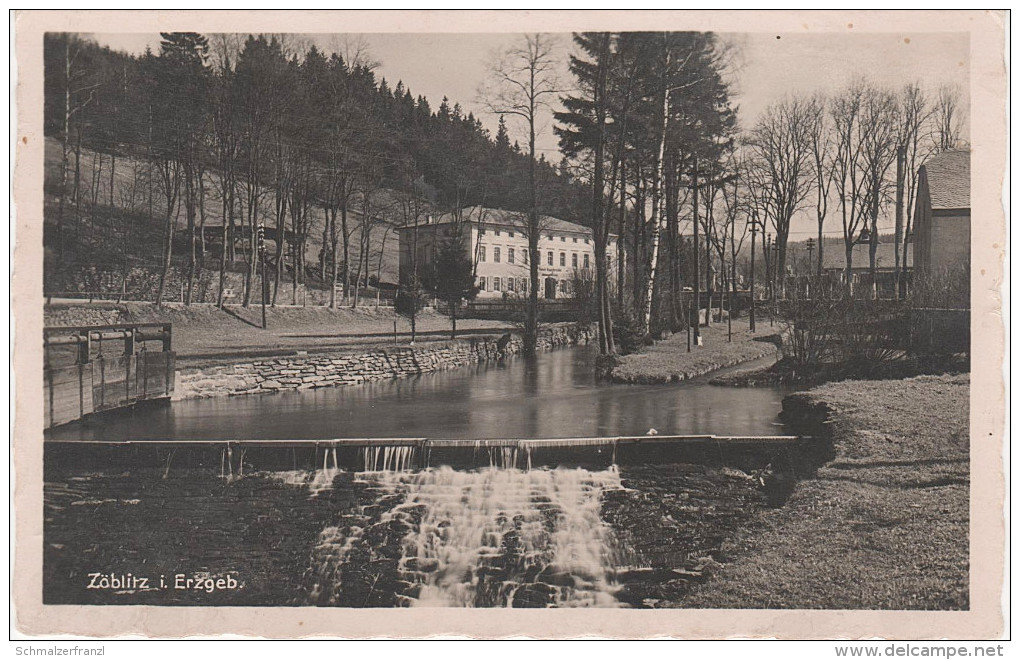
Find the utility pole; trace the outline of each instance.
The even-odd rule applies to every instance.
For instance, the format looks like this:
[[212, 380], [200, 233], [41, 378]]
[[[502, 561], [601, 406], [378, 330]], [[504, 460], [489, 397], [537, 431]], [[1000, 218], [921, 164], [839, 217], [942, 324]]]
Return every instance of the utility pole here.
[[730, 268], [730, 285], [726, 293], [727, 297], [728, 327], [728, 341], [732, 342], [733, 297], [737, 289], [736, 270], [736, 258], [735, 235], [736, 217], [734, 216], [730, 223], [730, 251], [731, 255]]
[[[700, 272], [699, 253], [699, 221], [698, 214], [699, 196], [698, 173], [698, 161], [697, 154], [694, 155], [692, 178], [693, 194], [693, 226], [694, 230], [693, 237], [694, 269], [694, 305], [695, 309], [694, 340], [694, 345], [700, 345], [700, 281], [699, 276]], [[688, 316], [688, 325], [691, 320]]]
[[811, 267], [813, 263], [812, 257], [812, 253], [815, 247], [815, 238], [808, 238], [806, 242], [806, 246], [808, 253], [808, 270], [809, 276], [808, 283], [808, 293], [807, 291], [808, 298], [812, 298], [811, 291], [812, 287], [810, 283], [811, 281], [810, 277]]
[[755, 321], [755, 262], [757, 221], [753, 217], [748, 221], [751, 226], [752, 239], [751, 246], [751, 266], [750, 289], [749, 329], [752, 334], [756, 332]]
[[260, 224], [257, 229], [257, 247], [260, 261], [261, 271], [262, 305], [261, 303], [262, 319], [262, 330], [267, 328], [266, 306], [267, 292], [266, 264], [265, 259], [265, 245], [264, 241], [265, 235], [265, 230], [264, 226]]
[[782, 289], [782, 281], [785, 274], [779, 272], [779, 260], [780, 248], [778, 240], [773, 240], [772, 247], [774, 254], [772, 258], [774, 283], [773, 286], [772, 322], [773, 327], [775, 317], [778, 313], [778, 307], [780, 292]]

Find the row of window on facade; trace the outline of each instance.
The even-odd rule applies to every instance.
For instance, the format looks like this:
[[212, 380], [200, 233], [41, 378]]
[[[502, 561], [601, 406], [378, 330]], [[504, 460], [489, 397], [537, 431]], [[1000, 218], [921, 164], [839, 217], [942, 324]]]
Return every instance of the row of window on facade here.
[[[551, 233], [544, 238], [550, 241], [556, 240], [555, 238]], [[501, 230], [497, 228], [498, 229], [494, 229], [494, 236], [501, 236]], [[513, 231], [507, 231], [509, 238], [515, 238], [515, 232]], [[572, 243], [579, 243], [579, 238], [576, 236], [572, 236]], [[582, 239], [584, 244], [589, 244], [591, 239], [586, 237]], [[566, 236], [559, 236], [560, 242], [566, 242]]]
[[[578, 253], [571, 253], [570, 266], [574, 268], [582, 267], [585, 268], [590, 268], [590, 253], [585, 253], [579, 256], [583, 257], [579, 262], [579, 257]], [[514, 248], [507, 248], [506, 255], [506, 263], [512, 264], [516, 262], [516, 252]], [[502, 252], [500, 247], [493, 247], [492, 256], [493, 263], [501, 263], [502, 259]], [[547, 251], [546, 260], [548, 266], [555, 266], [555, 255], [553, 251]], [[486, 247], [479, 247], [479, 262], [483, 263], [487, 261], [487, 251]], [[559, 252], [559, 267], [567, 267], [567, 253]], [[521, 263], [527, 265], [528, 261], [528, 252], [525, 250], [520, 250]]]
[[[526, 278], [504, 277], [496, 276], [479, 276], [477, 279], [477, 285], [480, 291], [486, 291], [527, 294], [529, 290], [529, 280]], [[565, 295], [569, 295], [572, 288], [569, 280], [559, 280], [555, 282], [558, 290]]]

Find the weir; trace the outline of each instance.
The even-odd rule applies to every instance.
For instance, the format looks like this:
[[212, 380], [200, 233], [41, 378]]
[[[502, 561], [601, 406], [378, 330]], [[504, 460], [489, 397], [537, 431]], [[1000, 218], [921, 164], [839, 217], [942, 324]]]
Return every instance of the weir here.
[[[174, 503], [174, 493], [215, 492], [241, 508], [268, 498], [296, 496], [325, 512], [306, 544], [307, 558], [299, 574], [303, 604], [354, 607], [387, 606], [500, 607], [624, 607], [636, 603], [632, 583], [656, 569], [630, 550], [619, 536], [618, 520], [603, 507], [618, 511], [620, 498], [648, 483], [648, 465], [662, 464], [670, 488], [677, 488], [677, 475], [692, 470], [692, 485], [705, 489], [706, 474], [714, 474], [706, 488], [722, 487], [719, 498], [732, 500], [721, 516], [748, 505], [741, 494], [771, 486], [760, 475], [788, 470], [815, 447], [815, 438], [804, 436], [651, 435], [535, 439], [381, 438], [306, 440], [45, 441], [45, 480], [51, 492], [110, 479], [135, 502], [149, 502], [161, 491]], [[677, 469], [677, 462], [737, 467], [745, 474], [687, 466]], [[671, 579], [689, 580], [700, 572], [670, 572]], [[96, 497], [89, 502], [117, 502]]]
[[210, 468], [231, 476], [259, 471], [302, 470], [342, 470], [359, 472], [412, 471], [441, 466], [463, 469], [490, 467], [527, 470], [540, 467], [589, 467], [599, 469], [614, 465], [687, 462], [757, 468], [776, 459], [788, 459], [813, 447], [812, 437], [789, 435], [761, 436], [676, 435], [522, 439], [352, 438], [321, 440], [287, 439], [241, 440], [105, 441], [45, 441], [46, 468], [164, 467], [168, 470]]

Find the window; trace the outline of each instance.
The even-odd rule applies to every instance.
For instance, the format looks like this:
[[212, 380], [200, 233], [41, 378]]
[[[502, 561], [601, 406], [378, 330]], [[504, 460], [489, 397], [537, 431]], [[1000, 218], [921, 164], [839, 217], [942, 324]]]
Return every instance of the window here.
[[500, 248], [498, 247], [494, 247], [493, 250], [493, 262], [496, 263], [500, 263], [501, 259]]
[[576, 253], [572, 253], [571, 258], [571, 266], [576, 269], [578, 266], [578, 254]]
[[585, 244], [589, 244], [590, 240], [591, 239], [585, 238], [584, 241]]
[[552, 250], [547, 253], [547, 265], [549, 266], [553, 266], [554, 262], [554, 258]]
[[566, 265], [566, 253], [564, 252], [560, 252], [559, 257], [559, 263], [560, 267], [565, 267]]
[[522, 258], [522, 263], [526, 265], [528, 264], [529, 255], [529, 251], [527, 250], [522, 250], [521, 254]]
[[483, 275], [478, 278], [478, 287], [480, 291], [485, 291], [486, 289], [486, 279]]
[[486, 260], [486, 249], [484, 246], [479, 248], [479, 262], [485, 262]]
[[572, 238], [572, 242], [575, 243], [579, 242], [578, 241], [578, 239], [576, 236]]
[[511, 264], [515, 263], [515, 252], [514, 248], [508, 248], [507, 255], [507, 263]]
[[510, 277], [508, 278], [507, 279], [507, 291], [510, 292], [514, 292], [515, 286], [514, 278]]
[[566, 242], [566, 237], [564, 236], [560, 236], [561, 243], [562, 242]]
[[510, 238], [514, 238], [515, 234], [515, 232], [513, 231], [509, 231], [508, 233]]
[[500, 236], [500, 231], [497, 227], [494, 232], [496, 236]]
[[583, 256], [583, 267], [587, 270], [590, 266], [589, 254], [585, 253]]
[[497, 292], [501, 290], [501, 278], [499, 277], [494, 277], [492, 278], [493, 286], [493, 291], [497, 291]]

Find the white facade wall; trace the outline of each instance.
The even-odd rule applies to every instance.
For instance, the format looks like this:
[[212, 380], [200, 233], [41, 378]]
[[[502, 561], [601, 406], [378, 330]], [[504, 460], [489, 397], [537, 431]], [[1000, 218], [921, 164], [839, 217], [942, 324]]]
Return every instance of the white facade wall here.
[[[489, 299], [527, 295], [530, 279], [528, 240], [519, 229], [486, 225], [480, 236], [477, 225], [472, 228], [471, 242], [474, 255], [477, 259], [476, 270], [480, 289], [478, 299]], [[539, 298], [566, 298], [571, 296], [570, 288], [574, 270], [594, 269], [595, 261], [593, 240], [590, 233], [555, 230], [541, 232], [539, 243], [539, 276], [541, 283]], [[616, 268], [616, 238], [612, 237], [607, 250], [611, 270]]]
[[[527, 237], [517, 228], [488, 224], [480, 231], [478, 223], [471, 223], [469, 240], [464, 243], [474, 261], [480, 300], [527, 296], [530, 284], [530, 269]], [[574, 269], [594, 271], [594, 245], [590, 232], [554, 230], [541, 232], [539, 243], [539, 275], [541, 282], [539, 298], [569, 298]], [[418, 264], [421, 269], [435, 260], [435, 251], [441, 243], [446, 224], [418, 226]], [[411, 267], [410, 251], [413, 229], [402, 227], [399, 231], [401, 280]], [[616, 271], [617, 239], [612, 235], [607, 251], [611, 273]]]

